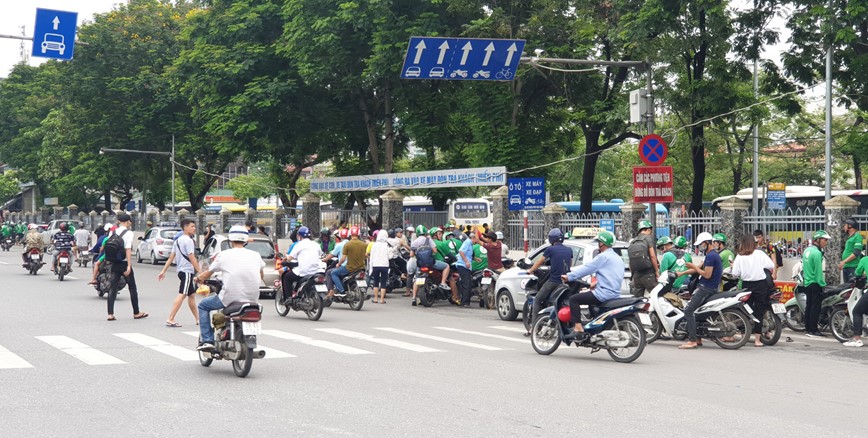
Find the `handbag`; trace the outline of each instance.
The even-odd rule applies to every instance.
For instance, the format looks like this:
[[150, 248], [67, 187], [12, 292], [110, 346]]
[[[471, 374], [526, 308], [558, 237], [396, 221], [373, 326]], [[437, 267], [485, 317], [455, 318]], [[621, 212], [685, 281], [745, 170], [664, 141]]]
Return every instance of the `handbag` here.
[[769, 291], [770, 291], [776, 288], [776, 286], [770, 270], [766, 269], [764, 269], [765, 273], [765, 279], [766, 285]]

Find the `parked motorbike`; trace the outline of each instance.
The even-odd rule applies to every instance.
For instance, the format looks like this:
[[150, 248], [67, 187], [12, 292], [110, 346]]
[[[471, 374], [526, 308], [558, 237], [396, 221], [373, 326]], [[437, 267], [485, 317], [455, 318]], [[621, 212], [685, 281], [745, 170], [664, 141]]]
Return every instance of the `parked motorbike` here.
[[58, 278], [59, 281], [63, 281], [65, 276], [71, 272], [70, 256], [69, 251], [61, 250], [57, 256], [57, 260], [55, 264], [55, 274]]
[[591, 348], [593, 353], [605, 348], [612, 359], [618, 362], [627, 363], [634, 361], [642, 354], [646, 344], [644, 325], [650, 324], [650, 319], [647, 314], [648, 302], [647, 298], [618, 298], [590, 308], [592, 320], [584, 325], [585, 337], [576, 340], [564, 339], [566, 335], [571, 332], [573, 325], [570, 321], [571, 316], [568, 301], [574, 290], [581, 288], [587, 290], [588, 284], [580, 281], [575, 284], [561, 286], [552, 293], [555, 304], [541, 311], [531, 330], [531, 345], [538, 354], [548, 355], [554, 352], [563, 341], [567, 345], [574, 344], [578, 347]]
[[[831, 314], [836, 310], [835, 306], [846, 302], [849, 297], [849, 292], [853, 286], [849, 284], [834, 286], [828, 286], [823, 290], [820, 315], [818, 323], [818, 328], [821, 332], [830, 329]], [[785, 303], [785, 323], [791, 330], [798, 331], [805, 331], [804, 316], [804, 311], [806, 304], [806, 295], [804, 287], [800, 285], [794, 289], [794, 297], [789, 300]]]
[[763, 313], [762, 328], [760, 339], [763, 345], [771, 346], [776, 344], [779, 340], [781, 336], [783, 325], [783, 320], [786, 314], [785, 306], [780, 301], [782, 295], [781, 291], [776, 288], [770, 295], [769, 299], [771, 304], [770, 309]]
[[[750, 297], [751, 293], [745, 290], [715, 293], [706, 302], [696, 310], [694, 314], [697, 325], [697, 337], [710, 339], [723, 349], [739, 349], [749, 341], [753, 325], [757, 320], [752, 317], [752, 310], [747, 303]], [[658, 338], [664, 333], [668, 336], [678, 339], [684, 339], [687, 335], [687, 326], [683, 310], [673, 305], [664, 295], [671, 290], [671, 285], [676, 278], [675, 274], [667, 271], [662, 273], [658, 279], [658, 284], [651, 292], [650, 308], [652, 313], [656, 314], [659, 324], [654, 327], [654, 339]]]
[[39, 269], [45, 264], [42, 260], [43, 259], [43, 255], [41, 251], [35, 248], [32, 248], [27, 255], [27, 262], [24, 266], [29, 272], [32, 275], [36, 275]]
[[[290, 310], [304, 312], [311, 321], [316, 321], [320, 319], [323, 311], [323, 301], [321, 293], [327, 293], [327, 287], [324, 272], [306, 276], [299, 280], [291, 289], [294, 292], [292, 296], [286, 297], [283, 290], [282, 284], [278, 284], [275, 288], [275, 306], [277, 313], [281, 316], [286, 316]], [[297, 267], [297, 261], [294, 260], [288, 264], [290, 269]]]
[[[864, 294], [866, 288], [865, 277], [858, 277], [853, 288], [842, 293], [841, 298], [847, 300], [844, 302], [839, 302], [834, 305], [835, 308], [829, 318], [831, 330], [834, 337], [840, 342], [847, 342], [853, 337], [854, 329], [852, 317], [856, 305]], [[864, 318], [862, 330], [868, 326], [868, 318]]]
[[[214, 351], [198, 351], [200, 364], [206, 367], [210, 366], [213, 360], [228, 360], [232, 361], [233, 370], [236, 376], [244, 378], [249, 374], [254, 359], [260, 359], [265, 357], [265, 351], [257, 350], [257, 336], [261, 334], [261, 318], [263, 307], [257, 302], [233, 302], [219, 311], [211, 312], [211, 323], [215, 333]], [[218, 280], [206, 280], [204, 284], [209, 287], [211, 293], [219, 293], [222, 287], [222, 282]]]
[[0, 245], [4, 251], [8, 251], [13, 247], [15, 243], [13, 237], [9, 236], [10, 237], [4, 237], [1, 242], [0, 240]]

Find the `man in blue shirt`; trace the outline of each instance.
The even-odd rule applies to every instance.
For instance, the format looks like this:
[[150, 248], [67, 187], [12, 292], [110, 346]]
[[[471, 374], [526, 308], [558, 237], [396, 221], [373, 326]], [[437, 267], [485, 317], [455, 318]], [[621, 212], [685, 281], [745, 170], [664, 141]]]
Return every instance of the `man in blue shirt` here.
[[[549, 295], [554, 291], [557, 286], [562, 284], [562, 276], [569, 272], [569, 270], [572, 265], [572, 250], [563, 245], [564, 235], [560, 228], [555, 228], [549, 231], [548, 239], [551, 246], [545, 249], [542, 256], [531, 268], [527, 270], [528, 275], [533, 275], [534, 271], [540, 267], [544, 262], [548, 261], [550, 265], [550, 274], [548, 280], [543, 284], [538, 286], [539, 288], [533, 302], [532, 313], [531, 326], [543, 308], [545, 308]], [[530, 336], [529, 332], [524, 336]]]
[[473, 260], [473, 245], [478, 243], [478, 238], [475, 232], [471, 232], [468, 239], [464, 240], [458, 252], [458, 258], [456, 264], [460, 278], [459, 283], [460, 302], [462, 306], [469, 307], [471, 298], [472, 286], [472, 273], [471, 269]]
[[619, 298], [621, 286], [625, 270], [625, 265], [621, 256], [616, 253], [612, 248], [615, 239], [613, 234], [607, 231], [602, 231], [594, 239], [598, 245], [599, 253], [590, 263], [576, 268], [567, 274], [560, 277], [565, 281], [574, 281], [591, 274], [596, 273], [597, 282], [596, 286], [592, 291], [579, 293], [572, 296], [569, 301], [571, 316], [571, 321], [574, 325], [574, 331], [564, 337], [568, 339], [582, 339], [585, 335], [581, 320], [581, 305], [598, 305], [610, 300]]
[[694, 349], [702, 345], [696, 334], [696, 322], [694, 312], [711, 296], [719, 290], [723, 270], [722, 261], [717, 251], [713, 250], [711, 246], [713, 238], [710, 233], [703, 232], [698, 235], [695, 246], [705, 252], [705, 258], [701, 267], [691, 262], [686, 262], [685, 265], [699, 275], [698, 285], [689, 303], [684, 311], [684, 317], [686, 321], [688, 332], [688, 342], [681, 345], [679, 349]]

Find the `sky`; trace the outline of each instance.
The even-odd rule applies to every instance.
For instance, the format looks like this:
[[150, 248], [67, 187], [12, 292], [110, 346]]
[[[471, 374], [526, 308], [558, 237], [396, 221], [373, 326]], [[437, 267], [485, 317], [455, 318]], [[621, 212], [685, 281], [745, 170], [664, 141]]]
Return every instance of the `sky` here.
[[[37, 8], [50, 9], [74, 12], [78, 12], [78, 22], [80, 26], [84, 20], [91, 21], [94, 14], [107, 12], [112, 10], [114, 5], [118, 3], [126, 3], [122, 0], [2, 0], [2, 13], [0, 13], [0, 34], [7, 35], [21, 35], [21, 25], [25, 26], [25, 35], [32, 37], [35, 18]], [[20, 40], [0, 38], [0, 77], [6, 77], [14, 65], [21, 61]], [[38, 58], [30, 57], [30, 64], [34, 66], [44, 62], [44, 58]], [[31, 53], [32, 41], [24, 41], [27, 53]]]

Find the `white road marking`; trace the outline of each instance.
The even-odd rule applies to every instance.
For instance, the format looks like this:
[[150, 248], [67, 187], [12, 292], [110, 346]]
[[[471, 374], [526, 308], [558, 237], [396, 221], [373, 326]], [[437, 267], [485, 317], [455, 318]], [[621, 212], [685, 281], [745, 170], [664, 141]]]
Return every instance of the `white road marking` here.
[[68, 276], [69, 275], [65, 276], [65, 279], [78, 280], [80, 279], [78, 277]]
[[526, 333], [526, 330], [522, 328], [511, 326], [488, 326], [488, 328], [518, 333]]
[[[266, 352], [265, 359], [290, 358], [298, 357], [295, 355], [278, 350], [267, 347], [262, 346], [257, 343], [257, 347], [256, 350], [261, 350]], [[198, 338], [200, 332], [183, 332], [186, 334]]]
[[166, 355], [171, 356], [184, 361], [198, 361], [198, 354], [195, 350], [182, 347], [139, 333], [117, 333], [113, 335], [148, 348]]
[[99, 365], [124, 364], [125, 362], [115, 357], [70, 338], [65, 336], [36, 336], [36, 338], [60, 350], [89, 365]]
[[10, 265], [9, 264], [8, 262], [0, 261], [0, 264], [6, 265]]
[[447, 327], [434, 327], [435, 329], [467, 334], [491, 338], [503, 340], [511, 342], [515, 342], [525, 344], [525, 345], [529, 344], [529, 340], [512, 337], [490, 334], [481, 332], [464, 330]]
[[393, 339], [383, 338], [378, 338], [367, 334], [351, 331], [333, 328], [323, 328], [315, 330], [336, 335], [375, 343], [412, 351], [417, 352], [437, 352], [442, 351], [429, 347], [405, 342]]
[[33, 366], [25, 360], [1, 346], [0, 347], [0, 369], [27, 368], [32, 368]]
[[457, 345], [491, 351], [505, 350], [501, 348], [469, 342], [462, 341], [420, 333], [393, 328], [385, 327], [380, 327], [375, 329], [390, 332], [410, 336], [442, 342]]
[[373, 352], [355, 348], [327, 341], [317, 340], [304, 336], [278, 330], [262, 330], [263, 335], [273, 336], [278, 338], [292, 341], [307, 345], [330, 350], [338, 353], [354, 355], [371, 354], [376, 354]]

